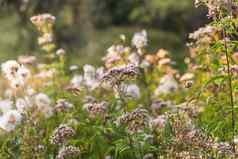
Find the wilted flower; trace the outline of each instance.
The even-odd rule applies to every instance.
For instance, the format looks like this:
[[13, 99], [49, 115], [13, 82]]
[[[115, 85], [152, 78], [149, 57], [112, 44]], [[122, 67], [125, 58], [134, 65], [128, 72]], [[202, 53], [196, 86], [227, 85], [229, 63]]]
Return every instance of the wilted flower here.
[[57, 155], [56, 159], [62, 159], [75, 158], [80, 156], [80, 152], [81, 153], [79, 148], [72, 146], [65, 146], [67, 147], [62, 147], [59, 151], [58, 155]]
[[14, 110], [9, 110], [0, 117], [0, 128], [2, 128], [4, 130], [9, 132], [15, 129], [15, 128], [21, 121], [22, 117], [21, 115], [18, 111]]
[[147, 33], [146, 30], [143, 30], [143, 31], [135, 33], [132, 39], [132, 45], [133, 45], [138, 49], [140, 49], [146, 46], [147, 46], [148, 41], [147, 37]]
[[51, 137], [50, 136], [50, 141], [51, 143], [56, 145], [60, 145], [64, 144], [67, 140], [68, 139], [71, 137], [72, 137], [76, 134], [75, 133], [74, 129], [73, 129], [67, 125], [63, 124], [60, 125], [60, 126], [55, 129]]

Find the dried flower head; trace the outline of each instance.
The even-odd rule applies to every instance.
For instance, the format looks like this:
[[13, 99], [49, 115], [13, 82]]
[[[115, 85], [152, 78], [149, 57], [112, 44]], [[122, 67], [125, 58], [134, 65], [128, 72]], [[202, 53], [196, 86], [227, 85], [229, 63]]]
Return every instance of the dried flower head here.
[[65, 143], [67, 139], [74, 136], [75, 134], [74, 128], [73, 130], [71, 127], [70, 127], [64, 124], [61, 124], [60, 126], [55, 129], [51, 137], [50, 138], [50, 142], [53, 144], [57, 145], [61, 145]]

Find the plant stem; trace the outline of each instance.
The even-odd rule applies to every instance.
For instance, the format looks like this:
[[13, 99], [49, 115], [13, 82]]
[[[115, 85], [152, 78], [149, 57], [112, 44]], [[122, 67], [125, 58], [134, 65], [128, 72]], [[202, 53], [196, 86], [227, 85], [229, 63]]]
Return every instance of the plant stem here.
[[224, 40], [225, 53], [226, 57], [227, 72], [228, 78], [229, 92], [231, 108], [232, 114], [231, 118], [233, 119], [231, 119], [232, 125], [232, 148], [234, 155], [235, 153], [235, 145], [234, 141], [235, 137], [235, 120], [234, 103], [233, 95], [232, 78], [232, 73], [230, 67], [230, 62], [228, 49], [227, 42], [227, 34], [225, 29], [224, 27], [223, 34], [225, 39]]

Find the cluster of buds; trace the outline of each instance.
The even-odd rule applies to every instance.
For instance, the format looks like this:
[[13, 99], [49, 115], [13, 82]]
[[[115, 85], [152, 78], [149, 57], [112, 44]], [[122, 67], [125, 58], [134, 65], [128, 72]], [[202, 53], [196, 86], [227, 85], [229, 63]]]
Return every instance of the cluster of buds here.
[[55, 17], [49, 14], [42, 14], [35, 16], [31, 17], [31, 21], [37, 28], [40, 34], [40, 37], [38, 39], [38, 43], [41, 47], [44, 50], [49, 53], [50, 53], [54, 50], [55, 46], [54, 42], [53, 27], [53, 26], [55, 22]]
[[70, 103], [64, 99], [58, 99], [54, 108], [56, 112], [62, 112], [73, 107], [74, 105], [71, 103]]
[[64, 146], [66, 147], [62, 147], [59, 151], [57, 156], [56, 159], [61, 159], [74, 158], [78, 158], [80, 156], [81, 152], [79, 148], [78, 147], [70, 146]]
[[128, 129], [128, 132], [133, 134], [134, 133], [142, 131], [149, 125], [149, 118], [148, 111], [144, 109], [138, 108], [131, 112], [128, 112], [117, 119], [117, 124], [120, 125], [126, 125]]
[[75, 134], [74, 128], [73, 130], [71, 127], [70, 127], [64, 124], [61, 124], [60, 126], [55, 129], [51, 137], [50, 136], [50, 141], [51, 143], [56, 145], [60, 145], [64, 144], [67, 140], [69, 138], [74, 136]]
[[109, 85], [114, 86], [118, 86], [124, 81], [126, 81], [134, 78], [139, 74], [139, 70], [136, 66], [129, 64], [130, 65], [119, 67], [114, 67], [102, 75], [101, 81], [104, 82], [109, 83]]
[[10, 60], [2, 64], [2, 72], [4, 76], [10, 83], [11, 88], [16, 88], [23, 87], [28, 79], [29, 79], [30, 75], [30, 71], [24, 65], [17, 63], [19, 62], [12, 60]]
[[91, 103], [86, 103], [83, 108], [88, 112], [91, 118], [94, 118], [99, 115], [99, 116], [104, 117], [106, 115], [107, 109], [107, 105], [109, 105], [105, 102], [99, 102], [101, 103], [93, 102], [89, 102]]

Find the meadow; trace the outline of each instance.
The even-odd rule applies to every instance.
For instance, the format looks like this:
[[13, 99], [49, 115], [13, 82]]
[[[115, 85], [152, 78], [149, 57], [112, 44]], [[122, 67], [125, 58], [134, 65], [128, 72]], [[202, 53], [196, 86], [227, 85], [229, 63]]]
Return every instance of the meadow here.
[[[153, 44], [153, 36], [148, 33], [159, 34], [169, 42], [176, 45], [182, 45], [180, 40], [175, 38], [174, 34], [168, 34], [153, 30], [148, 31], [144, 29], [134, 33], [128, 28], [126, 34], [120, 34], [121, 30], [117, 28], [111, 28], [110, 32], [118, 38], [105, 50], [106, 54], [89, 55], [91, 60], [83, 60], [76, 56], [71, 57], [65, 48], [60, 46], [55, 35], [55, 25], [60, 19], [49, 13], [43, 13], [32, 16], [27, 19], [34, 31], [32, 41], [39, 49], [36, 56], [32, 55], [6, 56], [1, 63], [0, 90], [0, 159], [138, 159], [238, 159], [237, 111], [238, 101], [238, 38], [238, 0], [195, 0], [194, 5], [199, 8], [206, 8], [209, 22], [188, 35], [186, 46], [175, 47], [170, 50], [164, 49], [168, 46]], [[96, 40], [100, 44], [108, 42], [104, 33], [98, 33]], [[173, 51], [183, 52], [186, 48], [188, 53], [174, 57]], [[13, 38], [3, 35], [2, 41], [6, 40], [6, 43], [12, 43]]]

